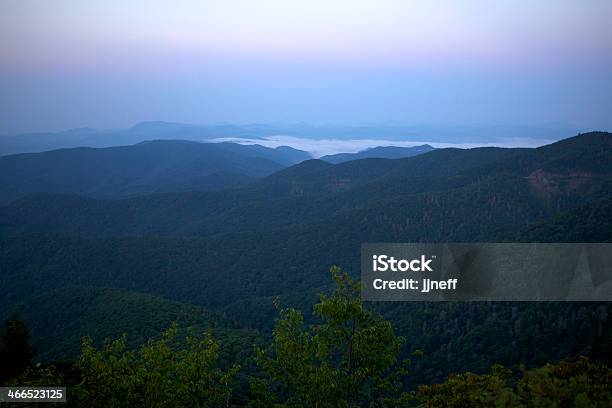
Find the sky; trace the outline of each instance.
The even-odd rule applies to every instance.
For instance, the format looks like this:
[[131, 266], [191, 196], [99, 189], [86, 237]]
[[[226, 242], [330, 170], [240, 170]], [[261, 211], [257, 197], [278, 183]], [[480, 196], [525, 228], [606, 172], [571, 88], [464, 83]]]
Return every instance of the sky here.
[[158, 120], [200, 124], [229, 123], [297, 123], [357, 125], [396, 124], [494, 125], [568, 125], [581, 130], [612, 130], [612, 1], [608, 0], [481, 0], [373, 0], [217, 0], [132, 0], [0, 0], [0, 134], [68, 129], [77, 127], [112, 128], [127, 127], [141, 121]]

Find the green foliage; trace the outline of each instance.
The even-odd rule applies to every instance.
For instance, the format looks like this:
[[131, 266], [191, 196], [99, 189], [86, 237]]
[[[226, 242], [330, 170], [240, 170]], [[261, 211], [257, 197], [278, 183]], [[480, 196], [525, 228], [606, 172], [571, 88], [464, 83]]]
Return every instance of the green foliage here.
[[[158, 336], [171, 319], [184, 326], [209, 329], [223, 342], [219, 354], [224, 370], [250, 351], [254, 332], [233, 330], [226, 321], [261, 330], [263, 340], [270, 333], [275, 312], [271, 299], [278, 296], [287, 304], [309, 310], [317, 294], [331, 289], [323, 265], [337, 264], [358, 271], [359, 243], [383, 241], [410, 242], [523, 240], [560, 241], [609, 241], [612, 187], [612, 135], [594, 132], [537, 149], [441, 149], [409, 159], [393, 160], [357, 160], [334, 166], [316, 160], [294, 166], [240, 190], [160, 194], [109, 201], [62, 195], [47, 195], [25, 198], [0, 211], [0, 319], [17, 309], [31, 328], [41, 361], [78, 355], [78, 339], [90, 334], [96, 347], [102, 337], [128, 332], [127, 350]], [[407, 378], [407, 388], [439, 381], [452, 372], [486, 373], [492, 363], [532, 367], [582, 355], [610, 364], [612, 341], [611, 305], [607, 303], [520, 304], [472, 302], [374, 305], [377, 312], [392, 322], [397, 334], [406, 337], [405, 350], [422, 349], [426, 355], [411, 366], [418, 375]], [[287, 308], [280, 312], [286, 338], [309, 352], [303, 364], [320, 371], [328, 360], [331, 372], [348, 371], [342, 345], [331, 340], [342, 333], [345, 315], [358, 312], [347, 305], [342, 315], [323, 307], [302, 314]], [[280, 381], [259, 386], [266, 405], [285, 399], [290, 386]], [[311, 390], [323, 386], [349, 387], [340, 380], [311, 385]], [[65, 236], [30, 236], [54, 232]], [[290, 333], [305, 333], [305, 338], [292, 338]], [[333, 295], [321, 299], [333, 305]], [[222, 314], [224, 323], [213, 323]], [[316, 318], [319, 325], [308, 326]], [[358, 382], [358, 371], [351, 378]]]
[[490, 374], [480, 375], [471, 373], [453, 374], [443, 383], [419, 387], [416, 396], [423, 407], [437, 408], [484, 407], [599, 407], [604, 408], [612, 405], [612, 370], [606, 366], [592, 363], [585, 357], [581, 357], [572, 363], [564, 362], [556, 364], [547, 364], [542, 368], [523, 369], [519, 380], [512, 380], [512, 370], [499, 366], [494, 366]]
[[549, 407], [553, 406], [566, 407], [598, 407], [603, 408], [612, 406], [612, 369], [602, 365], [590, 363], [586, 357], [581, 357], [575, 363], [563, 362], [556, 364], [547, 364], [543, 367], [525, 371], [516, 388], [520, 400], [530, 407]]
[[[407, 393], [407, 360], [401, 361], [400, 352], [405, 345], [403, 338], [397, 337], [390, 323], [363, 306], [359, 296], [360, 285], [336, 267], [331, 270], [336, 289], [329, 295], [322, 294], [314, 309], [315, 324], [307, 325], [299, 311], [292, 308], [280, 308], [270, 345], [266, 350], [257, 347], [257, 361], [263, 373], [249, 370], [251, 389], [248, 402], [243, 396], [236, 398], [238, 365], [224, 368], [219, 355], [220, 345], [207, 333], [196, 336], [183, 336], [175, 323], [160, 339], [152, 339], [135, 350], [127, 346], [126, 335], [115, 341], [107, 341], [101, 349], [96, 348], [90, 338], [84, 338], [82, 353], [75, 365], [34, 365], [9, 384], [23, 386], [68, 386], [69, 405], [79, 407], [215, 407], [248, 405], [252, 407], [397, 407], [401, 406], [444, 407], [608, 407], [612, 402], [612, 369], [582, 357], [574, 363], [548, 364], [541, 368], [521, 369], [518, 374], [497, 364], [488, 374], [463, 373], [450, 375], [447, 380], [439, 384], [420, 386], [414, 394]], [[418, 349], [413, 355], [426, 362], [429, 357]], [[14, 322], [10, 326], [18, 326], [23, 335], [25, 326]], [[422, 381], [419, 371], [414, 370], [417, 381]]]
[[423, 406], [432, 407], [456, 408], [469, 407], [510, 407], [517, 404], [517, 399], [508, 385], [508, 380], [512, 372], [500, 366], [494, 366], [490, 374], [480, 375], [469, 372], [462, 374], [451, 374], [445, 382], [428, 386], [424, 385], [419, 387], [416, 396], [417, 400], [423, 401]]
[[301, 313], [294, 309], [280, 309], [280, 315], [273, 333], [274, 337], [270, 351], [258, 350], [258, 361], [269, 376], [267, 386], [262, 381], [255, 381], [253, 387], [256, 395], [263, 396], [266, 404], [276, 400], [281, 406], [310, 407], [322, 406], [333, 407], [350, 407], [368, 405], [378, 406], [398, 404], [404, 397], [401, 393], [401, 380], [404, 375], [406, 362], [399, 362], [397, 357], [403, 341], [395, 335], [390, 323], [364, 308], [359, 296], [359, 285], [337, 267], [331, 269], [336, 288], [331, 296], [321, 295], [320, 301], [314, 308], [314, 314], [321, 322], [306, 328]]
[[448, 374], [469, 371], [480, 374], [487, 373], [493, 364], [512, 366], [523, 364], [528, 367], [536, 367], [565, 359], [573, 359], [580, 355], [588, 356], [594, 360], [612, 364], [612, 318], [612, 304], [607, 302], [383, 302], [376, 305], [376, 310], [393, 323], [398, 333], [406, 338], [406, 350], [422, 349], [427, 358], [414, 360], [412, 368], [418, 375], [416, 382], [410, 377], [411, 388], [421, 383], [432, 383], [442, 381]]
[[27, 326], [16, 314], [5, 321], [4, 330], [0, 336], [2, 343], [0, 350], [0, 385], [20, 375], [31, 365], [31, 361], [34, 353], [30, 346], [30, 334]]
[[89, 338], [84, 339], [82, 354], [77, 364], [83, 376], [82, 383], [73, 392], [72, 396], [77, 404], [81, 403], [88, 406], [113, 407], [127, 406], [134, 407], [218, 407], [229, 406], [231, 391], [229, 384], [240, 367], [236, 366], [224, 371], [217, 367], [219, 345], [207, 334], [197, 337], [177, 338], [177, 328], [174, 324], [160, 340], [150, 340], [136, 351], [127, 350], [125, 337], [108, 343], [100, 350], [96, 349]]
[[128, 347], [132, 348], [144, 343], [150, 338], [159, 338], [163, 332], [172, 322], [176, 322], [183, 331], [192, 332], [211, 331], [213, 335], [223, 343], [220, 352], [223, 361], [229, 357], [246, 358], [245, 353], [236, 350], [236, 341], [244, 345], [238, 347], [251, 356], [251, 346], [257, 334], [252, 331], [239, 329], [232, 323], [217, 314], [198, 306], [131, 291], [110, 288], [70, 287], [50, 291], [34, 297], [12, 309], [29, 325], [32, 336], [32, 345], [37, 351], [37, 361], [54, 361], [61, 360], [72, 361], [77, 358], [81, 350], [81, 340], [86, 336], [93, 338], [95, 346], [100, 346], [104, 338], [119, 338], [124, 332], [128, 334]]
[[522, 242], [612, 242], [612, 200], [606, 200], [588, 204], [557, 215], [549, 219], [531, 225], [518, 235], [517, 241]]

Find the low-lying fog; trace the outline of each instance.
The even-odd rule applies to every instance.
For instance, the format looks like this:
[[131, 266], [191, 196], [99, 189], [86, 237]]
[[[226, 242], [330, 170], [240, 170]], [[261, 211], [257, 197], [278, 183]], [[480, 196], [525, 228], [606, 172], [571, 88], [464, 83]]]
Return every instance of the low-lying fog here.
[[212, 139], [211, 142], [233, 142], [243, 144], [258, 144], [267, 147], [275, 148], [281, 146], [288, 146], [309, 152], [313, 157], [318, 158], [322, 156], [340, 153], [352, 153], [379, 146], [388, 146], [409, 147], [428, 144], [436, 148], [444, 148], [448, 147], [467, 148], [490, 146], [505, 147], [536, 147], [548, 144], [553, 142], [553, 140], [536, 139], [526, 138], [507, 138], [500, 142], [478, 143], [451, 143], [431, 142], [426, 140], [412, 141], [405, 141], [378, 139], [313, 139], [289, 136], [278, 135], [260, 138], [252, 138], [228, 137]]

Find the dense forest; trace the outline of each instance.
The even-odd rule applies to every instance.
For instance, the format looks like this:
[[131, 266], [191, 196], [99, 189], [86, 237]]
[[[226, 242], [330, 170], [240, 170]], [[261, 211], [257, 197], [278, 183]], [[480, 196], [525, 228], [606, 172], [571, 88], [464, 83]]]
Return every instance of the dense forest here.
[[[544, 303], [480, 302], [361, 303], [354, 287], [359, 268], [361, 242], [610, 242], [612, 238], [612, 134], [595, 131], [535, 149], [438, 149], [399, 159], [366, 158], [334, 164], [320, 160], [299, 161], [299, 151], [224, 150], [240, 167], [245, 182], [220, 178], [205, 188], [175, 184], [200, 159], [191, 152], [163, 161], [167, 166], [150, 171], [145, 162], [130, 164], [129, 181], [86, 172], [91, 177], [72, 189], [70, 183], [24, 191], [3, 184], [7, 204], [0, 208], [0, 318], [7, 321], [4, 338], [20, 337], [19, 347], [5, 341], [3, 356], [22, 356], [22, 363], [4, 363], [19, 370], [2, 374], [10, 384], [68, 384], [70, 402], [75, 406], [108, 403], [104, 406], [154, 406], [153, 400], [181, 406], [208, 405], [363, 406], [367, 400], [378, 406], [463, 406], [501, 401], [501, 406], [522, 406], [531, 400], [543, 407], [562, 400], [568, 406], [609, 406], [612, 338], [611, 303], [548, 302]], [[36, 173], [22, 173], [18, 155], [1, 158], [25, 184]], [[334, 285], [329, 281], [329, 265], [340, 265], [347, 275], [334, 268]], [[346, 325], [356, 329], [355, 339], [346, 340]], [[216, 177], [219, 162], [201, 177]], [[76, 168], [87, 167], [92, 160], [79, 160]], [[35, 159], [44, 168], [49, 155]], [[154, 148], [156, 156], [173, 150]], [[180, 384], [191, 381], [196, 385], [188, 390]], [[51, 178], [73, 172], [65, 168]], [[173, 378], [161, 387], [161, 378]]]
[[410, 347], [405, 338], [397, 335], [391, 323], [364, 305], [359, 296], [360, 284], [338, 268], [330, 269], [336, 287], [330, 295], [322, 294], [313, 308], [314, 318], [311, 324], [306, 323], [300, 310], [284, 307], [277, 298], [274, 302], [277, 314], [271, 338], [263, 344], [252, 344], [251, 352], [246, 354], [222, 353], [225, 335], [214, 336], [210, 328], [195, 331], [193, 326], [181, 327], [175, 322], [160, 336], [129, 348], [126, 335], [113, 340], [109, 339], [98, 349], [90, 337], [84, 337], [80, 354], [74, 363], [58, 363], [32, 364], [33, 350], [29, 347], [29, 328], [15, 316], [7, 320], [2, 336], [0, 380], [14, 386], [40, 386], [67, 385], [69, 406], [141, 407], [224, 407], [240, 405], [252, 407], [347, 407], [370, 406], [390, 407], [539, 406], [575, 406], [608, 407], [612, 399], [612, 369], [581, 356], [575, 360], [528, 369], [523, 365], [507, 367], [497, 364], [484, 374], [454, 373], [439, 383], [410, 388], [405, 385], [420, 379], [420, 370], [411, 362], [428, 360], [429, 356], [420, 349], [413, 350], [409, 358], [402, 357], [402, 349]]

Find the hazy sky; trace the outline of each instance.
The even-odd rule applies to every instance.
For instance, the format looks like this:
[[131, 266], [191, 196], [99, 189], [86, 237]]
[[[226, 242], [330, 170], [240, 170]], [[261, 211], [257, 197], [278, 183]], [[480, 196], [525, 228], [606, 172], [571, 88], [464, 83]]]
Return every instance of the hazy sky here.
[[267, 123], [404, 124], [569, 124], [585, 130], [612, 128], [612, 0], [485, 0], [425, 1], [393, 0], [251, 0], [186, 1], [66, 0], [0, 0], [0, 133], [61, 129], [85, 126], [102, 128], [125, 127], [146, 119], [198, 123]]

